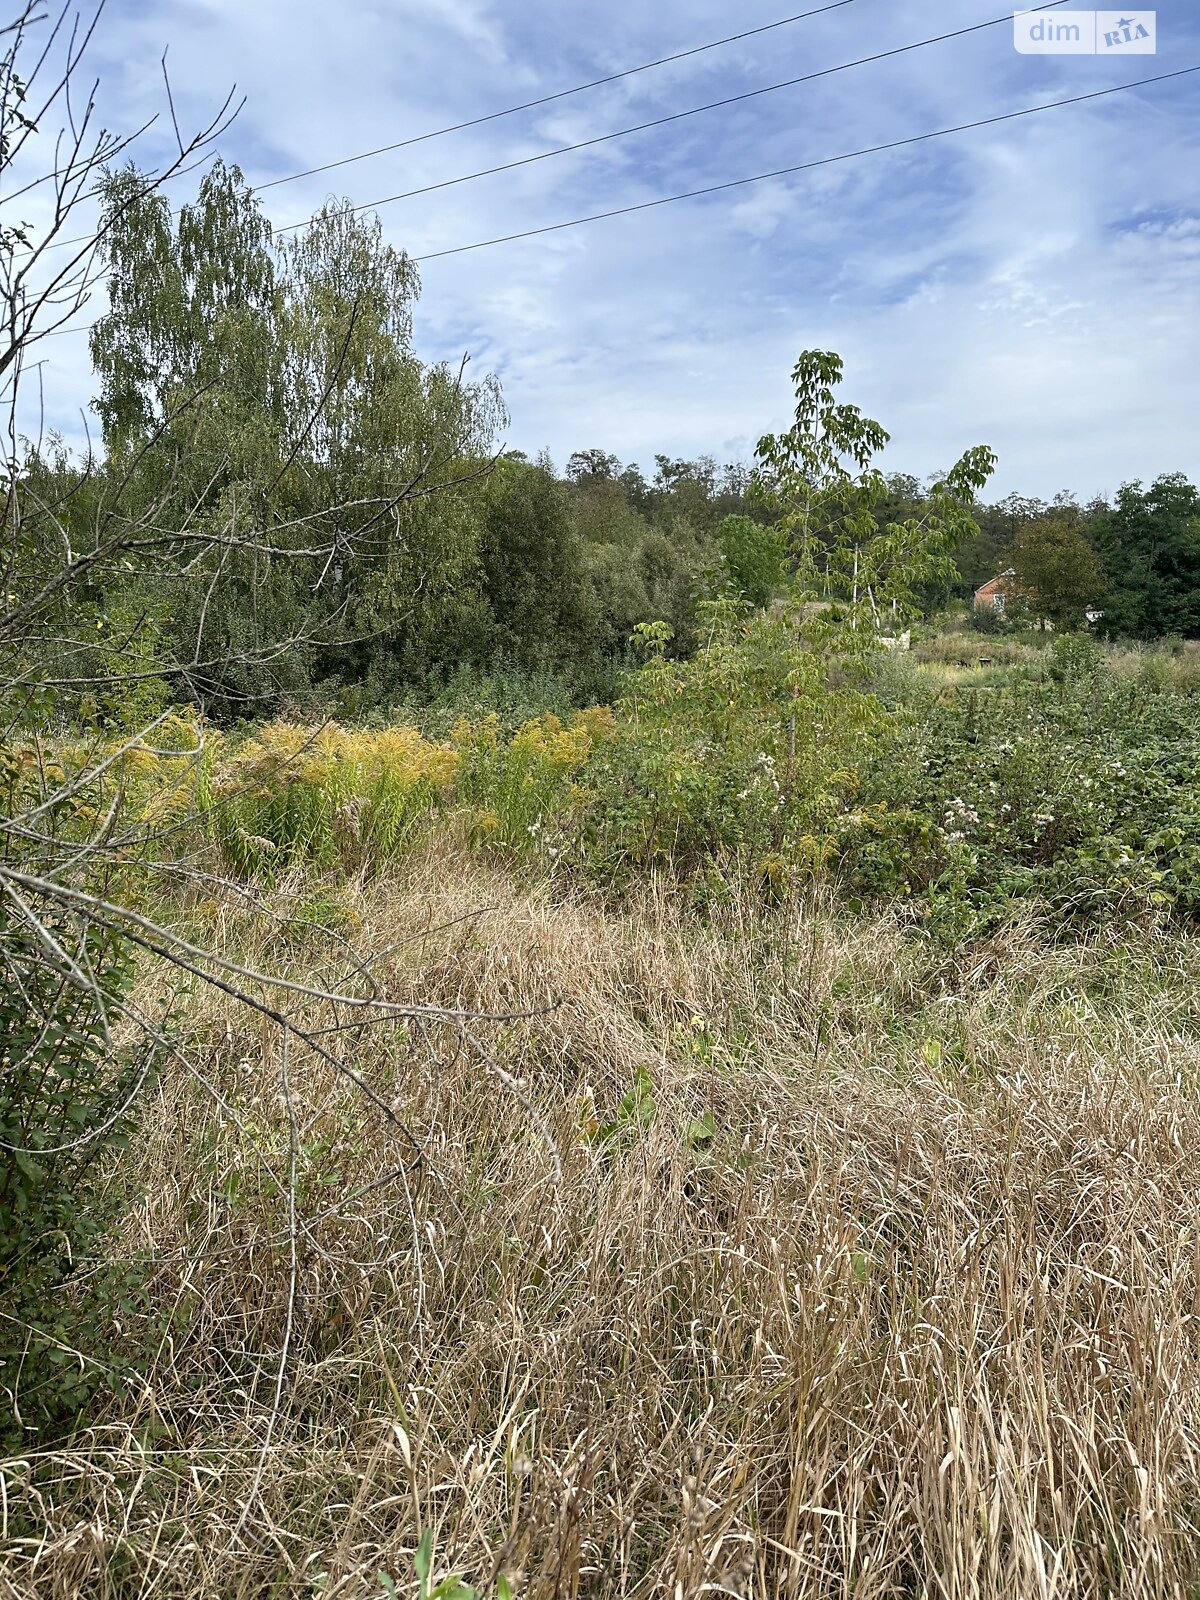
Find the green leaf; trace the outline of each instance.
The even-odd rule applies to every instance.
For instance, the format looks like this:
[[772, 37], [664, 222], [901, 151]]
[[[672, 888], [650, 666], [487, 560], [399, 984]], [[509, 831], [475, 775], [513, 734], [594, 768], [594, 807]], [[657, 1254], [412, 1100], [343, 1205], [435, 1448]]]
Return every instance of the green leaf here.
[[423, 1595], [427, 1595], [432, 1562], [433, 1546], [433, 1537], [432, 1530], [427, 1528], [422, 1534], [413, 1558], [414, 1567], [421, 1584]]
[[714, 1113], [710, 1110], [706, 1110], [701, 1116], [690, 1123], [685, 1134], [685, 1143], [693, 1148], [706, 1144], [715, 1136], [716, 1128]]

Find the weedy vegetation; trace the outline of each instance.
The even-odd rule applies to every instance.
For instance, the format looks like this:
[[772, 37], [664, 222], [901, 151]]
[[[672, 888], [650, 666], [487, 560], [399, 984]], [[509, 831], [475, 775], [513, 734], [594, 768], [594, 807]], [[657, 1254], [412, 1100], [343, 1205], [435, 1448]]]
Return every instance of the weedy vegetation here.
[[[160, 186], [218, 136], [223, 116], [164, 167], [140, 172], [87, 114], [42, 174], [58, 221], [46, 236], [0, 226], [0, 375], [14, 440], [27, 352], [106, 275], [110, 310], [92, 332], [104, 450], [85, 464], [45, 440], [6, 464], [0, 538], [0, 1589], [1, 1600], [568, 1600], [753, 1600], [1179, 1600], [1200, 1594], [1200, 935], [1200, 669], [1183, 636], [1200, 631], [1200, 500], [1182, 478], [1124, 487], [1111, 507], [980, 505], [994, 458], [978, 446], [926, 488], [878, 471], [885, 430], [839, 398], [839, 358], [810, 350], [796, 363], [793, 425], [760, 441], [753, 471], [659, 458], [654, 484], [599, 450], [573, 455], [564, 477], [495, 446], [503, 411], [495, 383], [419, 362], [411, 346], [414, 265], [344, 205], [280, 248], [240, 173], [215, 165], [176, 216]], [[0, 38], [0, 176], [21, 177], [83, 56], [76, 36], [53, 83], [32, 6]], [[997, 526], [1020, 564], [1011, 612], [972, 624], [944, 606], [995, 560]], [[103, 209], [90, 247], [56, 268], [45, 255], [94, 188]], [[1083, 626], [1102, 581], [1113, 638]]]

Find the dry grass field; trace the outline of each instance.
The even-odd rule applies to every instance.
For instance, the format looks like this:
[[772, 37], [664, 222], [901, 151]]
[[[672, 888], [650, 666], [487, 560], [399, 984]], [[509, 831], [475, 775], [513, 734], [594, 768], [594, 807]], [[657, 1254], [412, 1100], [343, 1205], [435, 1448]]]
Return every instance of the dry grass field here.
[[[441, 837], [340, 907], [390, 999], [494, 1014], [491, 1024], [373, 1022], [350, 1035], [347, 1056], [377, 1104], [318, 1057], [212, 992], [180, 996], [178, 975], [146, 970], [143, 991], [176, 995], [184, 1050], [158, 1080], [134, 1144], [106, 1175], [125, 1212], [112, 1254], [136, 1264], [139, 1289], [113, 1319], [113, 1346], [138, 1354], [139, 1374], [68, 1447], [5, 1463], [0, 1474], [0, 1591], [7, 1600], [185, 1600], [462, 1594], [455, 1575], [485, 1597], [944, 1597], [948, 1600], [1142, 1600], [1200, 1594], [1200, 1259], [1197, 941], [1155, 930], [1053, 946], [1020, 929], [951, 955], [915, 940], [894, 916], [856, 920], [817, 899], [705, 925], [651, 891], [619, 910], [512, 877]], [[282, 924], [269, 941], [234, 899], [179, 908], [224, 947], [314, 982], [340, 968], [341, 944]], [[413, 1555], [423, 1532], [433, 1536], [433, 1575], [419, 1588]], [[311, 1001], [310, 1029], [338, 1020]]]

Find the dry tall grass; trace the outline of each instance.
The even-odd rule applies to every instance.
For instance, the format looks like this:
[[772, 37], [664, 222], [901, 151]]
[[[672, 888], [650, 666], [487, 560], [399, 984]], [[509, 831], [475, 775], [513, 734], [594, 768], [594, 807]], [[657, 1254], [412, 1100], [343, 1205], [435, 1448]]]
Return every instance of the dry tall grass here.
[[[131, 1196], [120, 1249], [152, 1263], [150, 1304], [113, 1335], [153, 1353], [144, 1378], [71, 1448], [3, 1467], [1, 1591], [7, 1598], [361, 1596], [416, 1592], [411, 1556], [423, 1527], [433, 1529], [438, 1572], [459, 1571], [489, 1596], [501, 1571], [522, 1596], [984, 1597], [1187, 1596], [1200, 1587], [1200, 1242], [1196, 944], [1159, 935], [1048, 951], [1023, 935], [954, 958], [922, 950], [890, 919], [857, 924], [815, 907], [704, 930], [653, 897], [621, 916], [513, 882], [442, 845], [363, 898], [363, 938], [392, 997], [544, 1015], [491, 1029], [489, 1048], [550, 1119], [566, 1170], [562, 1186], [518, 1102], [469, 1055], [391, 1024], [361, 1031], [354, 1065], [403, 1112], [421, 1150], [395, 1150], [344, 1084], [239, 1016], [196, 1001], [189, 1049], [208, 1085], [172, 1068], [159, 1086], [131, 1161], [110, 1180]], [[294, 1167], [303, 1225], [293, 1234], [277, 1179]], [[273, 956], [311, 975], [319, 955], [280, 944]], [[280, 1081], [297, 1107], [300, 1143], [291, 1149]], [[644, 1066], [655, 1102], [626, 1102]], [[216, 910], [228, 939], [242, 937], [232, 912]]]

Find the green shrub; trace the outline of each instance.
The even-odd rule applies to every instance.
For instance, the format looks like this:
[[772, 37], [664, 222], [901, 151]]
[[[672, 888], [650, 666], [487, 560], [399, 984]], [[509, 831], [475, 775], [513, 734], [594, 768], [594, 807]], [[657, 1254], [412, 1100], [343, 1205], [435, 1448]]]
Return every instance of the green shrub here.
[[152, 1047], [128, 1048], [113, 1043], [106, 1022], [116, 1023], [133, 974], [128, 946], [108, 931], [66, 916], [45, 921], [43, 934], [95, 977], [99, 990], [81, 986], [64, 971], [29, 926], [0, 901], [0, 953], [6, 973], [0, 1001], [0, 1389], [0, 1445], [16, 1446], [62, 1429], [117, 1370], [111, 1349], [113, 1305], [129, 1286], [119, 1273], [91, 1275], [86, 1290], [75, 1291], [71, 1279], [113, 1225], [116, 1209], [104, 1202], [94, 1179], [106, 1160], [128, 1140], [136, 1097], [154, 1064]]
[[879, 897], [922, 890], [933, 903], [969, 903], [976, 918], [1003, 915], [1017, 902], [1036, 903], [1071, 924], [1118, 912], [1142, 917], [1169, 906], [1190, 917], [1200, 912], [1200, 780], [1194, 754], [1200, 729], [1200, 701], [1169, 690], [1147, 692], [1147, 685], [1110, 673], [1092, 640], [1062, 635], [1053, 642], [1045, 678], [987, 694], [953, 692], [938, 699], [911, 695], [912, 729], [906, 759], [882, 761], [867, 748], [859, 803], [839, 830], [838, 859], [843, 882], [856, 895]]
[[870, 729], [883, 738], [886, 719], [881, 704], [799, 639], [792, 620], [768, 615], [740, 623], [735, 604], [709, 606], [710, 642], [689, 661], [667, 660], [660, 639], [619, 705], [614, 736], [602, 744], [575, 784], [576, 849], [589, 872], [619, 886], [635, 873], [658, 869], [698, 886], [736, 873], [775, 896], [792, 880], [820, 870], [830, 857], [834, 819], [857, 788], [857, 755]]
[[717, 527], [716, 535], [721, 554], [723, 572], [727, 583], [735, 596], [744, 599], [751, 607], [762, 608], [784, 587], [787, 575], [787, 541], [781, 529], [742, 515], [724, 517]]

